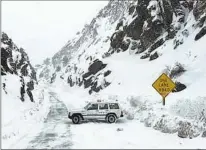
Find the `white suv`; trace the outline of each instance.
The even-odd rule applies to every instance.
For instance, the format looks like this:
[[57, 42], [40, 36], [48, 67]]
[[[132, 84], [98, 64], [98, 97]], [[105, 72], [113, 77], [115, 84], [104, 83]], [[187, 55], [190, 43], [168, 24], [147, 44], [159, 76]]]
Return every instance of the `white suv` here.
[[70, 111], [68, 115], [68, 118], [72, 119], [72, 121], [74, 124], [78, 124], [79, 123], [83, 120], [105, 120], [109, 123], [115, 123], [118, 118], [123, 117], [123, 112], [120, 108], [119, 104], [116, 102], [104, 102], [98, 101], [96, 102], [92, 102], [88, 103], [85, 107], [81, 109], [75, 110]]

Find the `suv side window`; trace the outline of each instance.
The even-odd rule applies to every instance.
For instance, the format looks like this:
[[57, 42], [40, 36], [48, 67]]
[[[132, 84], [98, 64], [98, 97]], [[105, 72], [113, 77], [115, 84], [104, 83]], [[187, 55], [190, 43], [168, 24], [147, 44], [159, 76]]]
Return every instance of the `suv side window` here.
[[99, 104], [99, 109], [102, 110], [108, 109], [108, 104]]
[[86, 110], [98, 110], [98, 104], [93, 104]]
[[119, 109], [119, 105], [116, 103], [110, 103], [109, 105], [110, 109]]

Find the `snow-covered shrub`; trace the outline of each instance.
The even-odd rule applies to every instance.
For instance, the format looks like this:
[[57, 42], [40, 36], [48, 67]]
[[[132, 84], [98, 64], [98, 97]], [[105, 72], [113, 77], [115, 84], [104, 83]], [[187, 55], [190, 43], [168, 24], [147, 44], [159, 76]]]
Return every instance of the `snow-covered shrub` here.
[[163, 115], [155, 121], [153, 128], [157, 130], [159, 130], [164, 133], [173, 133], [177, 132], [177, 128], [176, 121], [177, 120], [173, 119], [167, 115]]
[[102, 56], [102, 58], [106, 58], [110, 56], [112, 54], [108, 52], [105, 52]]
[[126, 118], [129, 120], [133, 120], [134, 118], [134, 112], [132, 111], [128, 112], [127, 111]]
[[169, 66], [165, 66], [167, 67], [163, 70], [163, 73], [167, 74], [170, 78], [174, 78], [178, 77], [183, 74], [186, 70], [183, 64], [182, 64], [178, 62], [176, 62], [174, 67]]
[[138, 106], [139, 101], [139, 97], [131, 97], [129, 103], [130, 101], [130, 105], [135, 108], [136, 107]]
[[200, 135], [200, 132], [196, 129], [198, 128], [194, 128], [190, 122], [184, 121], [180, 121], [179, 124], [178, 132], [178, 136], [182, 138], [188, 138], [186, 137], [192, 138], [196, 137]]
[[126, 98], [128, 99], [127, 100], [128, 104], [127, 102], [128, 105], [124, 111], [125, 115], [128, 120], [133, 120], [135, 118], [139, 118], [136, 116], [138, 116], [142, 113], [147, 109], [146, 104], [146, 103], [145, 99], [140, 96], [130, 96]]
[[166, 110], [158, 105], [160, 104], [155, 102], [147, 101], [147, 97], [135, 96], [131, 96], [127, 97], [127, 105], [126, 110], [124, 110], [125, 115], [128, 120], [130, 120], [137, 119], [147, 127], [151, 127], [164, 133], [168, 133], [172, 134], [176, 133], [179, 136], [185, 138], [194, 138], [201, 134], [202, 134], [202, 132], [206, 130], [206, 125], [205, 121], [206, 115], [204, 109], [205, 107], [206, 109], [206, 101], [204, 97], [200, 99], [199, 97], [195, 103], [195, 100], [189, 100], [190, 102], [183, 100], [179, 100], [177, 104], [172, 105], [172, 108], [169, 108], [170, 113], [166, 112]]
[[189, 31], [186, 29], [182, 31], [182, 35], [186, 37], [190, 36], [189, 35]]
[[142, 111], [146, 109], [146, 101], [143, 101], [143, 98], [140, 96], [130, 96], [127, 98], [127, 102], [128, 100], [130, 105], [132, 108], [136, 108], [134, 109], [139, 112], [140, 111]]
[[168, 75], [169, 76], [171, 69], [171, 67], [170, 66], [166, 66], [166, 67], [163, 71], [162, 73], [164, 73]]
[[147, 117], [146, 117], [142, 120], [139, 121], [144, 122], [144, 125], [147, 127], [152, 127], [153, 121], [154, 123], [154, 119], [155, 117], [153, 116], [157, 116], [153, 113], [150, 113], [150, 111], [147, 115]]
[[184, 67], [181, 63], [177, 62], [176, 62], [174, 67], [170, 70], [169, 76], [170, 78], [174, 78], [179, 76], [183, 74], [181, 73], [184, 73], [186, 71]]
[[179, 46], [183, 44], [184, 42], [183, 35], [181, 34], [179, 34], [174, 40], [173, 42], [174, 48], [175, 49]]
[[202, 122], [206, 122], [206, 97], [199, 97], [195, 99], [181, 99], [179, 100], [174, 104], [170, 106], [170, 111], [176, 114], [177, 115], [185, 118], [197, 120]]

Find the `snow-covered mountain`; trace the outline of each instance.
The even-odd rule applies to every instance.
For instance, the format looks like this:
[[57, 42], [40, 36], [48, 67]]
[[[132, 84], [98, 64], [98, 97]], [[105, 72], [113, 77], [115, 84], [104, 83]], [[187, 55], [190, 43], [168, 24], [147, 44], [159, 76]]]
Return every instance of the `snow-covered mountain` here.
[[[206, 35], [206, 2], [203, 0], [139, 0], [137, 1], [109, 1], [107, 6], [102, 9], [92, 21], [89, 25], [85, 25], [82, 31], [77, 33], [75, 37], [67, 42], [65, 46], [51, 58], [47, 58], [42, 65], [38, 65], [38, 74], [39, 80], [48, 82], [55, 87], [59, 87], [63, 83], [70, 87], [67, 91], [87, 91], [89, 95], [89, 99], [93, 98], [114, 99], [118, 99], [126, 109], [125, 110], [129, 119], [137, 118], [146, 125], [167, 133], [177, 133], [181, 137], [196, 137], [206, 130], [206, 110], [206, 93], [203, 87], [206, 82], [206, 68], [205, 64], [206, 54], [205, 47]], [[161, 106], [161, 98], [152, 87], [152, 83], [163, 73], [165, 73], [176, 82], [176, 87], [172, 94], [168, 96], [165, 107]], [[63, 99], [66, 103], [70, 100]], [[76, 92], [77, 96], [80, 93]], [[70, 104], [74, 102], [70, 101]]]
[[[104, 148], [112, 148], [149, 148], [170, 147], [181, 148], [191, 148], [204, 147], [206, 132], [206, 91], [204, 87], [206, 83], [206, 67], [205, 63], [206, 57], [205, 45], [206, 37], [206, 0], [151, 0], [119, 1], [111, 0], [93, 19], [90, 24], [86, 24], [82, 31], [77, 32], [74, 38], [69, 40], [52, 58], [46, 58], [43, 63], [32, 67], [25, 50], [16, 46], [6, 33], [2, 33], [1, 44], [2, 111], [2, 140], [5, 148], [23, 148], [27, 147], [38, 148], [65, 148], [70, 147], [67, 137], [72, 135], [73, 148]], [[78, 126], [71, 125], [68, 120], [65, 104], [69, 110], [75, 107], [84, 106], [86, 101], [97, 100], [118, 100], [124, 110], [126, 121], [112, 125], [91, 123]], [[153, 89], [152, 84], [162, 73], [166, 73], [175, 83], [176, 87], [166, 99], [166, 105], [162, 107], [162, 97]], [[181, 141], [176, 135], [182, 138], [190, 138]], [[117, 126], [122, 132], [116, 131]], [[113, 139], [113, 145], [108, 145]], [[157, 133], [155, 130], [162, 131]], [[162, 143], [163, 139], [167, 142]]]
[[98, 15], [93, 19], [90, 25], [85, 25], [85, 27], [82, 31], [77, 33], [75, 38], [71, 40], [58, 52], [51, 58], [47, 58], [41, 67], [39, 75], [40, 78], [45, 77], [51, 84], [57, 76], [68, 82], [71, 86], [76, 85], [83, 86], [89, 89], [89, 93], [98, 92], [110, 84], [106, 77], [112, 72], [103, 60], [117, 53], [128, 51], [132, 55], [140, 56], [140, 59], [148, 59], [151, 61], [159, 57], [162, 54], [156, 49], [173, 40], [173, 48], [175, 49], [184, 42], [184, 38], [186, 38], [195, 30], [202, 27], [203, 34], [205, 33], [203, 26], [205, 18], [203, 14], [205, 2], [201, 1], [190, 1], [182, 0], [170, 1], [164, 0], [162, 1], [150, 0], [144, 1], [110, 1], [106, 7], [100, 11]]

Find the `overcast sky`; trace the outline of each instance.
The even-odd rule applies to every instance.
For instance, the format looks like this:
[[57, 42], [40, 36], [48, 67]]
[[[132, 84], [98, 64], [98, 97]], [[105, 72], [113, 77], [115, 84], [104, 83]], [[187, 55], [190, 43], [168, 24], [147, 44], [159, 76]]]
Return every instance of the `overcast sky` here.
[[93, 17], [95, 17], [99, 10], [105, 6], [109, 1], [2, 1], [2, 31], [6, 32], [13, 40], [18, 46], [24, 48], [28, 54], [33, 65], [42, 62], [46, 57], [50, 57], [64, 46], [65, 43], [75, 35], [77, 31], [82, 30], [85, 23], [90, 23]]

